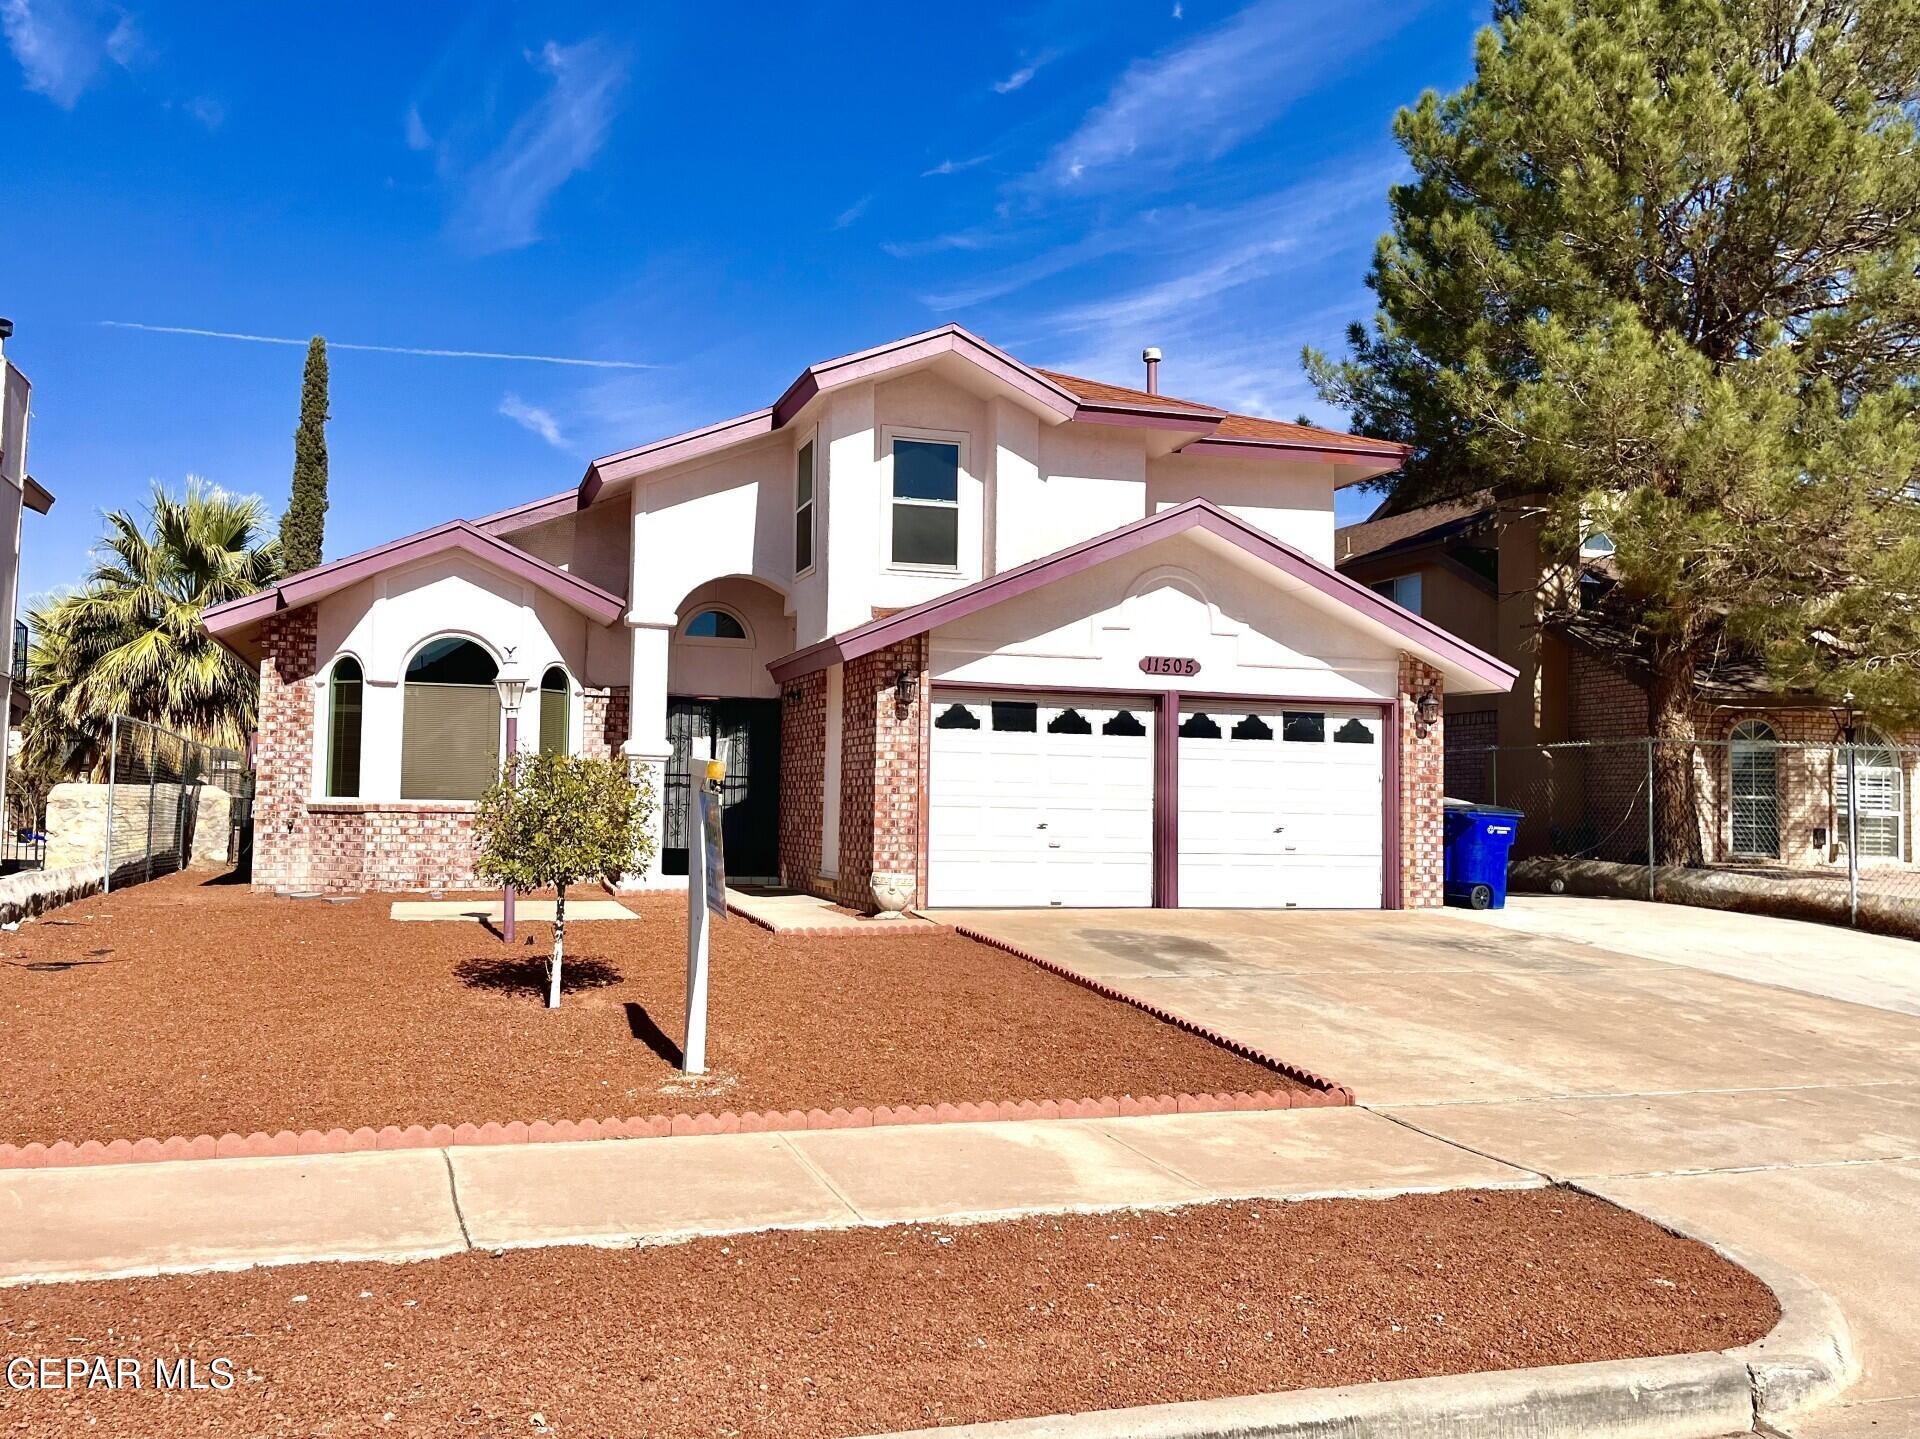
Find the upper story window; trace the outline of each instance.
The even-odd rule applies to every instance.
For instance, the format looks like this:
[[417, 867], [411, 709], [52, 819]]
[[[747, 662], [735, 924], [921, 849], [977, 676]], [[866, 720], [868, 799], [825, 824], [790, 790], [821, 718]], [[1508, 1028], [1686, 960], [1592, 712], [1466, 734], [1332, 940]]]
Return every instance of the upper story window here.
[[891, 440], [890, 557], [891, 564], [954, 569], [959, 565], [959, 478], [962, 452], [959, 442], [898, 435]]
[[684, 633], [686, 637], [727, 641], [746, 641], [748, 636], [742, 621], [730, 612], [716, 608], [701, 611], [688, 621]]
[[1369, 588], [1416, 615], [1421, 613], [1422, 587], [1420, 574], [1415, 573], [1382, 580], [1370, 583]]
[[815, 538], [815, 441], [811, 439], [800, 448], [796, 460], [794, 502], [794, 572], [800, 576], [814, 567]]

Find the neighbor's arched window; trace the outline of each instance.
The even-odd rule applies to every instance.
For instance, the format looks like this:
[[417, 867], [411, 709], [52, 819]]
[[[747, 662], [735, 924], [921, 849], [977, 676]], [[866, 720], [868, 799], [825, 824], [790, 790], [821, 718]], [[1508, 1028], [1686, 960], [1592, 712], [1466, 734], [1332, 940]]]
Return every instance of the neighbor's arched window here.
[[330, 797], [357, 797], [360, 792], [364, 675], [359, 660], [346, 655], [335, 662], [328, 686], [328, 743], [325, 794]]
[[491, 655], [473, 640], [445, 636], [423, 645], [409, 664], [405, 674], [400, 797], [407, 799], [476, 800], [493, 783], [500, 770], [501, 707], [494, 681], [499, 667]]
[[1778, 858], [1780, 840], [1777, 735], [1771, 726], [1760, 720], [1746, 720], [1735, 726], [1730, 737], [1730, 819], [1732, 850], [1737, 856]]
[[729, 641], [746, 641], [748, 637], [744, 626], [740, 619], [726, 610], [711, 608], [697, 613], [686, 625], [684, 632], [686, 637]]
[[539, 697], [539, 754], [569, 754], [569, 717], [570, 683], [565, 670], [556, 664], [547, 670], [541, 681]]

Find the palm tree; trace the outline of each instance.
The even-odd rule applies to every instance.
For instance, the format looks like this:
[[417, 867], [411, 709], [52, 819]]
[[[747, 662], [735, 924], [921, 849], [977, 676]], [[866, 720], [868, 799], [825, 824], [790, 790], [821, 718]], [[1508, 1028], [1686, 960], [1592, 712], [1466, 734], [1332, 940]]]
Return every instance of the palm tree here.
[[96, 769], [112, 714], [131, 716], [218, 745], [240, 748], [255, 725], [258, 677], [246, 663], [207, 634], [199, 618], [205, 607], [258, 591], [278, 574], [279, 543], [268, 535], [266, 510], [259, 498], [234, 496], [190, 477], [184, 498], [172, 496], [156, 483], [145, 527], [124, 509], [109, 512], [89, 576], [80, 589], [34, 608], [29, 617], [33, 634], [28, 667], [29, 710], [24, 759], [28, 768], [64, 776]]

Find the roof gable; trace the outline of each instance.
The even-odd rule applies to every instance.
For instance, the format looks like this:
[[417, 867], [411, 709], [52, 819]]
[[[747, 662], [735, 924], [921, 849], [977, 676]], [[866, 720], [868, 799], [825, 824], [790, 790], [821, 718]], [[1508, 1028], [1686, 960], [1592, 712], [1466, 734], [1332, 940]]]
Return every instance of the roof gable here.
[[1184, 532], [1199, 529], [1234, 544], [1319, 593], [1396, 634], [1413, 653], [1503, 692], [1510, 688], [1517, 670], [1204, 499], [1195, 499], [945, 595], [861, 625], [772, 662], [767, 668], [779, 683], [879, 650], [890, 644], [1033, 591], [1062, 578]]

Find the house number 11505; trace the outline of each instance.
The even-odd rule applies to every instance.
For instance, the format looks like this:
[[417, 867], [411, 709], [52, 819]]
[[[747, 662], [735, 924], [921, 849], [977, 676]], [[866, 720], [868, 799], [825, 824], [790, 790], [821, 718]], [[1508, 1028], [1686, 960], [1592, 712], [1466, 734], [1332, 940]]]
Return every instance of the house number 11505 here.
[[1153, 655], [1140, 658], [1139, 667], [1144, 674], [1158, 676], [1190, 677], [1199, 674], [1201, 666], [1197, 659], [1186, 657]]

